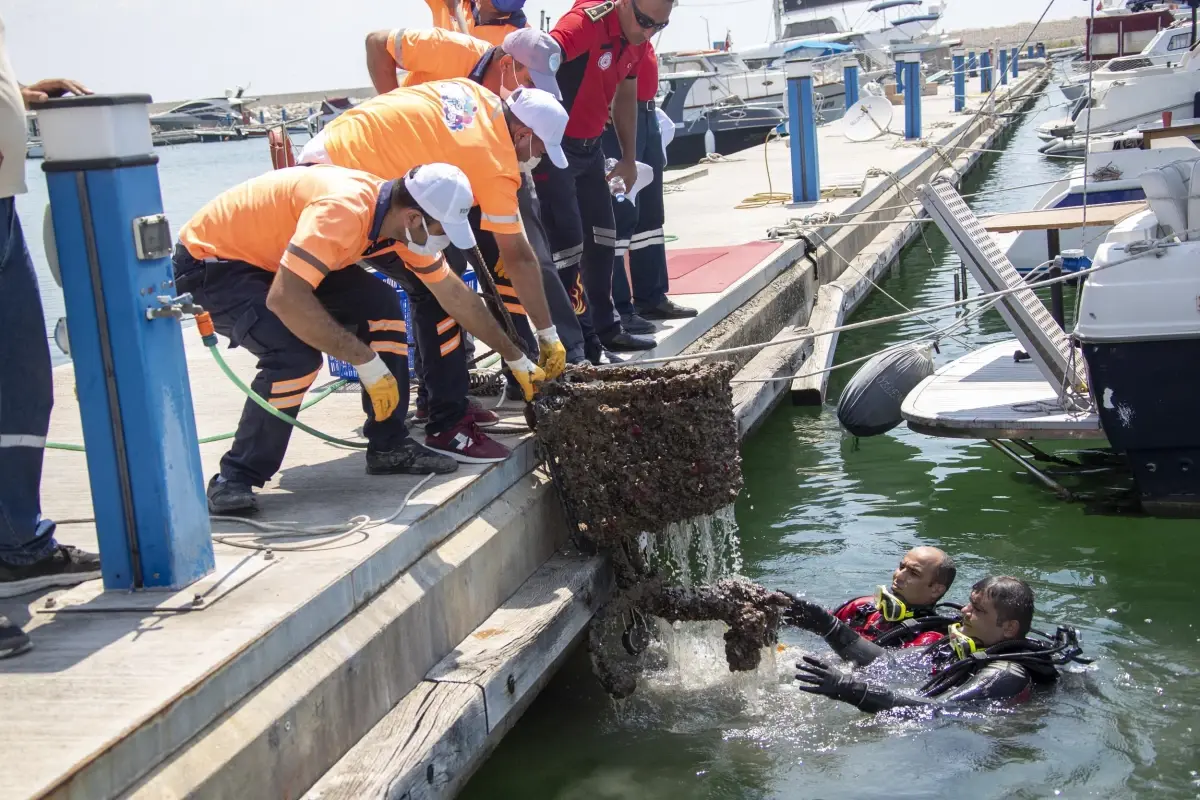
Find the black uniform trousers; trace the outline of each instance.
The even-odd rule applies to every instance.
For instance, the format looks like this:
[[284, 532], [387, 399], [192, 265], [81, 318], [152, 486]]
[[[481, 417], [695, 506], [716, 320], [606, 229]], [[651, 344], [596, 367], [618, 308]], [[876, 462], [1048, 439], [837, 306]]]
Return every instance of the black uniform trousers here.
[[[528, 239], [540, 265], [544, 293], [551, 313], [551, 319], [567, 352], [568, 362], [575, 363], [585, 360], [583, 333], [566, 290], [559, 279], [551, 259], [531, 182], [526, 179], [518, 191], [521, 219]], [[536, 362], [539, 352], [533, 326], [500, 257], [498, 245], [494, 235], [481, 227], [481, 209], [477, 206], [471, 209], [469, 219], [478, 247], [508, 311], [520, 338], [519, 344]], [[455, 271], [462, 273], [470, 263], [478, 274], [479, 266], [473, 252], [451, 247], [446, 250], [446, 256]], [[503, 329], [504, 324], [499, 312], [485, 292], [485, 300]]]
[[546, 158], [535, 168], [533, 175], [553, 258], [560, 279], [570, 295], [584, 334], [589, 357], [599, 358], [601, 341], [620, 332], [620, 320], [613, 306], [612, 293], [613, 261], [616, 235], [611, 196], [605, 177], [604, 154], [597, 139], [582, 141], [565, 137], [563, 147], [569, 163], [566, 169], [557, 169]]
[[[654, 181], [639, 192], [635, 203], [612, 201], [617, 232], [613, 284], [614, 305], [620, 314], [635, 313], [636, 307], [651, 308], [660, 305], [667, 297], [669, 282], [665, 249], [663, 177], [664, 161], [661, 137], [653, 101], [638, 103], [636, 160], [653, 167]], [[603, 135], [602, 144], [607, 157], [620, 159], [621, 155], [620, 143], [611, 125]], [[628, 251], [629, 273], [626, 277], [625, 260]]]
[[[258, 371], [250, 387], [283, 413], [295, 417], [322, 364], [322, 354], [294, 335], [266, 305], [267, 294], [275, 274], [242, 261], [196, 260], [181, 246], [177, 246], [173, 260], [177, 289], [190, 293], [211, 316], [216, 331], [230, 340], [230, 347], [243, 347], [258, 357]], [[396, 448], [408, 436], [404, 422], [408, 399], [408, 369], [405, 324], [398, 297], [388, 286], [355, 265], [329, 273], [314, 292], [316, 297], [336, 321], [353, 329], [358, 337], [378, 353], [400, 386], [400, 405], [387, 420], [376, 421], [369, 395], [362, 391], [362, 404], [367, 417], [363, 430], [370, 450], [385, 451]], [[262, 487], [280, 468], [294, 427], [275, 417], [247, 398], [231, 448], [221, 459], [220, 472], [225, 479]]]

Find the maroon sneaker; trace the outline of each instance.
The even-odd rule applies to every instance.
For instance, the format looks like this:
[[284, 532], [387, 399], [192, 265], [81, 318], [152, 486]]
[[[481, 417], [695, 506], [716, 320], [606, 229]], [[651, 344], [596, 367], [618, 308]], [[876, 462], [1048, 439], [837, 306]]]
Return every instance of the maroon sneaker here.
[[500, 417], [492, 411], [484, 407], [481, 402], [474, 398], [468, 398], [468, 408], [467, 415], [472, 419], [476, 426], [484, 428], [493, 426], [500, 422]]
[[510, 449], [487, 436], [474, 422], [469, 413], [460, 422], [450, 429], [440, 434], [426, 434], [425, 447], [464, 463], [494, 463], [506, 460], [511, 453]]

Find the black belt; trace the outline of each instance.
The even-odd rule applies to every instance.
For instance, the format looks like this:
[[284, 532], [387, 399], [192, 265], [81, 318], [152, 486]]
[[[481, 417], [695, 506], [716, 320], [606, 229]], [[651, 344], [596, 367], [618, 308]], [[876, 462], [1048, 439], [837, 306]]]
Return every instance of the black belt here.
[[656, 103], [653, 99], [646, 101], [637, 101], [637, 105], [638, 109], [653, 112], [657, 109]]
[[597, 136], [586, 138], [563, 136], [563, 143], [580, 149], [589, 150], [601, 142], [601, 136]]

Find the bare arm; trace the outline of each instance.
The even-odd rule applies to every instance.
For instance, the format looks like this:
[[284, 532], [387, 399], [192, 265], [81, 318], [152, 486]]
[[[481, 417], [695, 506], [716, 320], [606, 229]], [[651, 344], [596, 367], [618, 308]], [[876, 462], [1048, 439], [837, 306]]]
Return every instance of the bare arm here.
[[548, 328], [552, 322], [544, 291], [540, 265], [535, 252], [524, 232], [516, 234], [494, 234], [500, 257], [511, 280], [519, 298], [536, 330]]
[[288, 269], [281, 268], [277, 272], [267, 295], [267, 308], [278, 316], [285, 326], [301, 340], [313, 348], [354, 365], [364, 364], [376, 356], [369, 346], [338, 324], [315, 296], [312, 286]]
[[372, 83], [377, 92], [381, 94], [394, 90], [399, 86], [396, 69], [401, 54], [397, 53], [397, 59], [393, 59], [387, 49], [387, 43], [391, 31], [373, 31], [367, 35], [365, 43], [367, 66]]
[[523, 352], [505, 334], [494, 319], [481, 298], [465, 285], [458, 276], [452, 274], [440, 280], [425, 284], [448, 315], [453, 318], [467, 331], [488, 345], [507, 361], [514, 361], [524, 357]]

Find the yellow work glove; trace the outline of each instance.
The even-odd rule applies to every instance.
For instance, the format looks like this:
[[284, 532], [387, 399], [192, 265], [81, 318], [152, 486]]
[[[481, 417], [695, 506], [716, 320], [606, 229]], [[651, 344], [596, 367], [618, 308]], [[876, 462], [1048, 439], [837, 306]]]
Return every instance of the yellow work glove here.
[[354, 365], [359, 377], [361, 386], [367, 391], [373, 407], [375, 421], [382, 421], [391, 416], [401, 402], [398, 382], [377, 353], [371, 360], [361, 365]]
[[513, 361], [505, 361], [517, 382], [521, 387], [524, 395], [524, 399], [528, 402], [532, 400], [537, 390], [537, 385], [546, 379], [546, 373], [523, 354], [520, 359]]
[[566, 364], [566, 351], [559, 338], [555, 326], [551, 325], [545, 329], [536, 331], [536, 336], [540, 350], [539, 365], [544, 372], [546, 380], [554, 380], [564, 371]]

